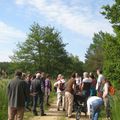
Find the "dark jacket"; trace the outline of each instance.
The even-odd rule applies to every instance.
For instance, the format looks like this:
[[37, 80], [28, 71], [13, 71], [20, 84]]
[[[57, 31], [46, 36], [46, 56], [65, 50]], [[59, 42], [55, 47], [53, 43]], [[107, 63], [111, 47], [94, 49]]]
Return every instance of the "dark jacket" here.
[[10, 81], [7, 88], [8, 100], [8, 106], [11, 107], [15, 107], [16, 108], [20, 107], [24, 107], [25, 103], [25, 98], [29, 95], [29, 91], [27, 85], [25, 81], [20, 79], [19, 77], [16, 77], [14, 80]]
[[42, 80], [38, 78], [34, 78], [36, 79], [32, 80], [31, 85], [31, 93], [34, 93], [34, 95], [44, 95], [45, 90], [44, 89], [44, 84]]

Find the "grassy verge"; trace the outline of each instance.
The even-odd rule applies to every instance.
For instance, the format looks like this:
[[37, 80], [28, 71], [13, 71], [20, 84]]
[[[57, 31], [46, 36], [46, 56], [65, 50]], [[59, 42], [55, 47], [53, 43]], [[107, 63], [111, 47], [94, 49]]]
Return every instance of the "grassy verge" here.
[[8, 81], [9, 80], [0, 80], [0, 119], [3, 120], [7, 120], [8, 115], [7, 117], [8, 113], [7, 115], [8, 111], [7, 113], [8, 104], [7, 101], [8, 103], [6, 92]]
[[120, 120], [120, 92], [119, 90], [113, 98], [111, 106], [112, 108], [111, 112], [112, 114], [112, 119], [115, 120]]

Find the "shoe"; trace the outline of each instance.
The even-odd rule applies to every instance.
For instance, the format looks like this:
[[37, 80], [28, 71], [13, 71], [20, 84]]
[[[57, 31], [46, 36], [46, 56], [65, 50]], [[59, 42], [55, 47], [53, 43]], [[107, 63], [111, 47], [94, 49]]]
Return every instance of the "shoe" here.
[[51, 106], [49, 103], [45, 105], [50, 106]]
[[38, 115], [37, 111], [33, 111], [33, 115], [38, 116]]
[[111, 118], [109, 117], [107, 117], [107, 120], [111, 120]]
[[32, 110], [28, 107], [26, 107], [25, 109], [26, 111], [30, 111]]
[[64, 111], [65, 111], [64, 107], [63, 110]]
[[60, 111], [59, 107], [58, 109], [57, 107], [57, 111]]
[[42, 116], [46, 116], [46, 114], [44, 113], [42, 114], [40, 115]]
[[68, 116], [68, 118], [72, 118], [72, 116]]

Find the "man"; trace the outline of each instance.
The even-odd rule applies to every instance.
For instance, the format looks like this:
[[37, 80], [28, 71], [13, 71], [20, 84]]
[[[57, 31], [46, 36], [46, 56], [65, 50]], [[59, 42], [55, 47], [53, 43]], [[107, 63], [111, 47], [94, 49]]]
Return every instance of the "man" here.
[[[25, 107], [26, 111], [31, 111], [30, 107], [29, 106], [31, 100], [31, 96], [30, 95], [26, 98], [25, 103]], [[29, 91], [30, 93], [31, 80], [32, 75], [30, 74], [29, 73], [26, 77], [25, 81], [27, 85]]]
[[99, 97], [102, 97], [102, 81], [104, 80], [104, 76], [102, 74], [102, 70], [101, 69], [97, 69], [97, 73], [98, 77], [96, 86], [96, 90]]
[[50, 75], [47, 75], [45, 81], [45, 101], [47, 106], [50, 106], [49, 101], [50, 93], [52, 90], [52, 85], [50, 79]]
[[109, 83], [107, 79], [106, 78], [102, 81], [103, 87], [103, 97], [102, 95], [103, 99], [105, 108], [106, 114], [107, 119], [110, 120], [111, 120], [110, 115], [110, 101], [109, 88]]
[[34, 115], [38, 115], [36, 110], [38, 98], [39, 96], [40, 104], [40, 114], [41, 116], [45, 116], [46, 114], [44, 112], [43, 101], [44, 103], [44, 91], [45, 93], [44, 89], [45, 90], [43, 81], [40, 79], [41, 75], [42, 74], [38, 73], [37, 72], [36, 77], [33, 81], [32, 79], [31, 86], [31, 92], [33, 95], [33, 113]]
[[22, 72], [21, 71], [17, 71], [15, 74], [15, 79], [11, 81], [10, 82], [8, 85], [7, 89], [8, 99], [8, 120], [14, 120], [16, 117], [16, 120], [23, 120], [24, 112], [25, 99], [29, 94], [29, 89], [28, 91], [27, 86], [24, 80], [21, 79], [22, 75]]
[[68, 118], [71, 118], [72, 117], [72, 113], [73, 105], [74, 94], [76, 90], [75, 91], [76, 87], [75, 74], [76, 73], [73, 73], [70, 80], [67, 82], [65, 93], [65, 102], [66, 108], [65, 106], [66, 112], [66, 114]]
[[87, 107], [89, 118], [91, 120], [98, 120], [100, 109], [103, 103], [103, 101], [101, 97], [93, 96], [89, 98], [88, 97], [87, 103]]

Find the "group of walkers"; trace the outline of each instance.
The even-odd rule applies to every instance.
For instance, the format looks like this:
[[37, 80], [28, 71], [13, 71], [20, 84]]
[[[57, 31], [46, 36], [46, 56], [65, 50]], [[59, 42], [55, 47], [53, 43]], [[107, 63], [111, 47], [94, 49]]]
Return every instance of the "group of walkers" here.
[[[8, 99], [8, 120], [23, 120], [24, 115], [24, 111], [26, 110], [28, 111], [32, 111], [34, 115], [38, 115], [37, 108], [36, 108], [38, 104], [38, 99], [39, 101], [40, 111], [40, 115], [43, 116], [45, 116], [46, 115], [44, 111], [44, 102], [47, 106], [51, 105], [49, 103], [49, 98], [50, 92], [52, 89], [52, 87], [50, 79], [50, 75], [46, 75], [46, 77], [44, 72], [38, 72], [34, 75], [32, 76], [31, 74], [25, 75], [27, 74], [20, 72], [22, 71], [16, 71], [15, 76], [15, 78], [9, 82], [7, 89]], [[30, 108], [30, 104], [32, 104], [32, 109]]]
[[[70, 79], [66, 80], [62, 74], [58, 75], [56, 80], [54, 83], [54, 90], [57, 94], [57, 111], [60, 111], [62, 105], [62, 110], [66, 112], [66, 117], [70, 118], [72, 117], [72, 113], [74, 110], [74, 105], [75, 95], [84, 96], [85, 96], [86, 103], [85, 105], [86, 109], [85, 113], [89, 112], [88, 113], [89, 117], [93, 120], [98, 120], [98, 116], [102, 105], [104, 102], [106, 112], [106, 116], [108, 120], [110, 119], [110, 115], [109, 88], [110, 84], [105, 78], [102, 74], [102, 71], [98, 68], [97, 71], [98, 78], [96, 79], [93, 73], [84, 72], [82, 77], [77, 73], [73, 73], [70, 78]], [[14, 80], [11, 80], [7, 87], [8, 101], [8, 120], [23, 120], [24, 112], [25, 110], [30, 111], [32, 111], [34, 115], [38, 115], [37, 109], [38, 101], [39, 99], [39, 104], [40, 108], [39, 108], [41, 116], [45, 116], [44, 105], [45, 104], [50, 107], [49, 99], [50, 93], [52, 89], [51, 79], [49, 74], [45, 75], [45, 73], [43, 72], [37, 72], [33, 77], [31, 74], [27, 74], [23, 73], [20, 71], [16, 71]], [[32, 110], [30, 106], [30, 104], [32, 106]]]
[[[94, 74], [92, 73], [85, 72], [83, 73], [83, 77], [80, 77], [78, 73], [76, 73], [72, 74], [70, 79], [66, 81], [62, 75], [60, 74], [58, 75], [57, 80], [54, 84], [54, 87], [57, 88], [57, 111], [61, 110], [60, 109], [61, 101], [62, 103], [62, 110], [65, 111], [66, 111], [66, 117], [70, 118], [72, 117], [72, 113], [74, 110], [74, 102], [76, 98], [75, 96], [82, 96], [78, 98], [80, 100], [84, 98], [85, 106], [85, 114], [88, 113], [90, 119], [93, 120], [98, 120], [100, 110], [102, 105], [104, 104], [106, 113], [106, 119], [109, 120], [111, 119], [110, 114], [110, 95], [109, 91], [110, 83], [103, 75], [101, 70], [99, 69], [97, 69], [97, 75], [98, 75], [97, 79], [96, 79]], [[62, 85], [62, 89], [61, 87]]]

